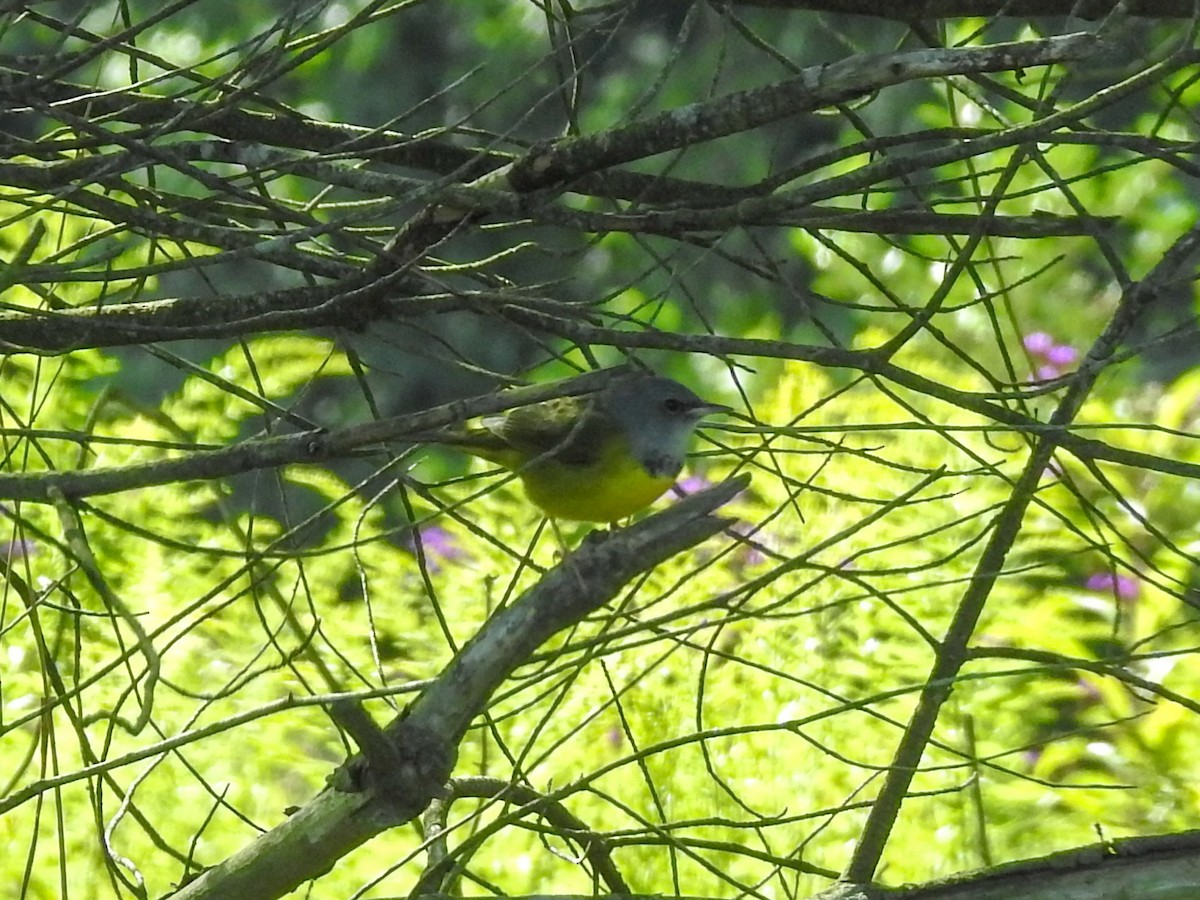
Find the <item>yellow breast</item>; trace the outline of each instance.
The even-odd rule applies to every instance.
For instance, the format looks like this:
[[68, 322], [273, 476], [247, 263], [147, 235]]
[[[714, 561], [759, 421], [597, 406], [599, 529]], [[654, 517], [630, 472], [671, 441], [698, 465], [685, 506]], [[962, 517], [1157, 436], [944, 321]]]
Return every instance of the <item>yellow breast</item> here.
[[631, 453], [625, 441], [614, 438], [593, 463], [583, 466], [565, 464], [549, 458], [517, 470], [529, 499], [551, 517], [585, 521], [610, 522], [624, 518], [646, 507], [665, 492], [675, 482], [675, 476], [652, 476]]

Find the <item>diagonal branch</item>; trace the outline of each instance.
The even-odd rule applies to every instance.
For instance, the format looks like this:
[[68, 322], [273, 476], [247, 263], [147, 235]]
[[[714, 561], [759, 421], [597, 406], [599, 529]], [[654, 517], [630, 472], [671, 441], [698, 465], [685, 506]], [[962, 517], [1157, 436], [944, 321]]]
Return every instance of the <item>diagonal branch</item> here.
[[[845, 875], [848, 882], [861, 884], [870, 883], [943, 706], [951, 693], [957, 674], [969, 657], [968, 646], [985, 604], [1010, 552], [1041, 478], [1061, 442], [1060, 430], [1040, 434], [1009, 500], [1001, 512], [950, 625], [912, 717], [900, 741]], [[1109, 325], [1095, 341], [1048, 423], [1057, 429], [1065, 429], [1073, 421], [1110, 358], [1144, 312], [1174, 280], [1200, 245], [1200, 228], [1194, 228], [1182, 235], [1144, 280], [1127, 288]]]
[[833, 63], [809, 67], [795, 77], [776, 84], [670, 110], [655, 117], [598, 134], [553, 142], [533, 149], [527, 156], [513, 164], [510, 171], [501, 170], [486, 177], [487, 183], [505, 177], [517, 192], [555, 184], [576, 176], [730, 135], [868, 95], [885, 87], [919, 79], [1037, 67], [1088, 58], [1100, 51], [1103, 44], [1092, 34], [1080, 33], [1027, 42], [994, 44], [986, 47], [924, 50], [879, 56], [855, 56]]
[[749, 479], [744, 476], [692, 495], [667, 510], [617, 532], [596, 532], [513, 604], [493, 616], [444, 671], [386, 730], [402, 763], [383, 773], [359, 756], [347, 763], [333, 780], [333, 784], [279, 826], [202, 875], [174, 895], [178, 900], [276, 898], [327, 872], [341, 857], [381, 832], [416, 817], [441, 791], [452, 769], [458, 745], [473, 720], [483, 712], [493, 691], [543, 643], [557, 632], [574, 625], [614, 597], [630, 579], [724, 529], [729, 522], [710, 514], [744, 488]]

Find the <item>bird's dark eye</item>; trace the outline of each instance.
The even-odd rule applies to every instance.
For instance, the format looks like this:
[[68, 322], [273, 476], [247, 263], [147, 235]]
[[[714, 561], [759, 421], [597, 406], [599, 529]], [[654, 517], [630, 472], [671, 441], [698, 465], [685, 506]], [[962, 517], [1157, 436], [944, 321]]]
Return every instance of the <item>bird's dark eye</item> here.
[[685, 405], [683, 401], [674, 397], [665, 399], [663, 406], [664, 410], [668, 413], [674, 415], [681, 413], [685, 410]]

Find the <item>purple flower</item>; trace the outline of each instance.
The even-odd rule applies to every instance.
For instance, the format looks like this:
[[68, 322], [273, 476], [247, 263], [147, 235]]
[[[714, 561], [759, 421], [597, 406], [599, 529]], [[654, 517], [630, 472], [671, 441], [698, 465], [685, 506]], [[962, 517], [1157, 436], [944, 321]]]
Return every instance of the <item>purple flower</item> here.
[[1140, 593], [1140, 580], [1134, 577], [1108, 572], [1098, 572], [1089, 576], [1085, 581], [1084, 586], [1087, 590], [1114, 596], [1117, 600], [1131, 601], [1137, 599]]
[[1035, 355], [1042, 356], [1046, 355], [1054, 345], [1053, 339], [1048, 333], [1037, 331], [1026, 335], [1023, 341], [1023, 345], [1027, 351]]
[[624, 745], [624, 733], [618, 726], [613, 726], [607, 730], [605, 737], [606, 741], [612, 750], [618, 750]]
[[440, 571], [444, 563], [460, 559], [467, 555], [452, 534], [440, 526], [428, 525], [415, 530], [408, 546], [415, 551], [418, 541], [425, 556], [429, 570], [435, 572]]
[[1034, 376], [1035, 380], [1042, 381], [1055, 379], [1063, 375], [1063, 369], [1075, 363], [1079, 355], [1077, 350], [1069, 344], [1057, 344], [1049, 334], [1039, 331], [1028, 334], [1023, 340], [1023, 345], [1036, 362]]
[[38, 550], [36, 543], [30, 539], [17, 539], [0, 543], [0, 557], [10, 562], [17, 559], [27, 558], [36, 554]]
[[1068, 344], [1058, 344], [1049, 348], [1043, 355], [1047, 362], [1054, 366], [1061, 367], [1072, 365], [1078, 360], [1078, 351], [1072, 346]]
[[714, 483], [699, 475], [690, 475], [675, 484], [671, 489], [673, 493], [680, 497], [685, 497], [691, 494], [696, 493], [712, 486]]

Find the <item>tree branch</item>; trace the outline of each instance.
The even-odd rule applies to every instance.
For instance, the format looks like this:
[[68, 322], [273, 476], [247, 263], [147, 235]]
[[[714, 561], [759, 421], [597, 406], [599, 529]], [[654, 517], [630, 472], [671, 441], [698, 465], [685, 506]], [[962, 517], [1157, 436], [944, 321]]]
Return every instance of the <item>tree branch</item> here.
[[[968, 646], [986, 602], [1003, 568], [1041, 479], [1061, 441], [1059, 432], [1040, 434], [1009, 499], [996, 518], [994, 526], [944, 638], [914, 712], [898, 746], [846, 872], [846, 879], [852, 883], [868, 883], [872, 878], [945, 701], [949, 698], [957, 675], [968, 656]], [[1094, 342], [1048, 424], [1065, 429], [1073, 421], [1113, 353], [1136, 322], [1174, 280], [1200, 245], [1200, 228], [1193, 228], [1180, 237], [1144, 280], [1128, 287], [1107, 327]]]
[[594, 533], [518, 600], [493, 616], [436, 680], [386, 730], [404, 763], [399, 771], [377, 772], [359, 756], [341, 768], [342, 777], [286, 821], [178, 891], [175, 900], [259, 900], [281, 896], [329, 870], [342, 856], [384, 830], [415, 817], [445, 788], [460, 742], [471, 722], [482, 713], [493, 691], [544, 642], [559, 631], [572, 626], [613, 598], [630, 579], [726, 528], [728, 521], [710, 515], [745, 487], [749, 477], [742, 476], [690, 496], [666, 510], [622, 530]]

